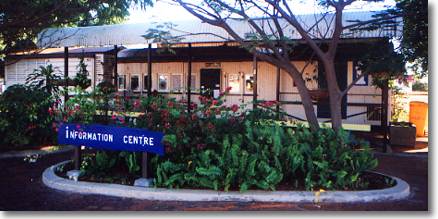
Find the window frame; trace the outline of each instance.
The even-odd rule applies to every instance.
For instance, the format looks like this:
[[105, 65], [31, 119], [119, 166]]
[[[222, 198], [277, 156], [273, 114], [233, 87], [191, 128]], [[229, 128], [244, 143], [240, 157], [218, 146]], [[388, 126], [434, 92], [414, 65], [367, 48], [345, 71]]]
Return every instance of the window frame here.
[[[240, 73], [229, 73], [227, 76], [227, 87], [231, 87], [232, 89], [228, 92], [231, 94], [240, 94], [242, 90], [241, 85], [242, 82], [240, 81], [241, 77], [242, 77]], [[239, 84], [237, 85], [239, 86], [237, 91], [233, 91], [233, 87], [231, 85], [230, 81], [232, 77], [233, 76], [237, 76], [238, 82], [235, 84]]]
[[[254, 89], [255, 79], [254, 75], [250, 73], [246, 73], [245, 75], [244, 73], [244, 82], [243, 80], [244, 86], [244, 93], [246, 94], [250, 94], [254, 92]], [[253, 89], [249, 90], [247, 88], [246, 83], [248, 79], [251, 80], [252, 80], [252, 88]], [[252, 79], [251, 78], [252, 76]]]
[[[158, 74], [157, 83], [157, 91], [162, 92], [169, 92], [170, 90], [170, 77], [169, 77], [170, 75], [169, 74], [165, 74], [161, 73], [162, 74]], [[160, 89], [160, 77], [162, 76], [167, 77], [167, 84], [166, 89]]]
[[[119, 74], [117, 80], [117, 90], [120, 91], [125, 91], [127, 90], [126, 86], [127, 87], [126, 75], [124, 74]], [[124, 85], [122, 89], [120, 87], [121, 83], [120, 82], [120, 78], [123, 78], [123, 85]]]
[[[357, 79], [355, 78], [358, 78], [358, 71], [362, 72], [358, 69], [358, 62], [360, 61], [353, 61], [352, 78], [353, 81]], [[363, 78], [355, 83], [354, 86], [368, 86], [369, 84], [369, 80], [368, 75], [364, 75]], [[363, 82], [360, 81], [363, 80]]]
[[[134, 74], [130, 74], [129, 79], [129, 86], [130, 90], [136, 92], [140, 92], [141, 90], [141, 79], [140, 75], [142, 74], [137, 74], [138, 73]], [[138, 78], [138, 84], [137, 89], [133, 90], [135, 89], [132, 89], [132, 80], [133, 76], [137, 76]]]
[[[182, 92], [184, 89], [184, 78], [183, 74], [177, 73], [173, 74], [170, 74], [169, 77], [169, 87], [168, 91], [171, 92]], [[174, 86], [172, 78], [174, 76], [178, 76], [180, 79], [180, 87], [178, 89], [174, 89], [173, 86]]]

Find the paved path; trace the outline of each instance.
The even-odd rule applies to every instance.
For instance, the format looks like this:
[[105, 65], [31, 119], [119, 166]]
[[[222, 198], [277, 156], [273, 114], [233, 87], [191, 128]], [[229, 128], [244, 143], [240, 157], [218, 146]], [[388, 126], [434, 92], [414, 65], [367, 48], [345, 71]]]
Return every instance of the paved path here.
[[82, 195], [54, 190], [45, 187], [41, 180], [41, 175], [45, 168], [53, 164], [69, 159], [71, 155], [69, 152], [61, 154], [46, 155], [35, 163], [25, 163], [22, 158], [14, 158], [0, 159], [0, 210], [149, 210], [154, 211], [158, 210], [215, 211], [242, 210], [322, 210], [428, 210], [428, 156], [411, 156], [377, 155], [380, 162], [378, 171], [397, 176], [407, 181], [410, 185], [413, 193], [409, 199], [400, 201], [366, 204], [362, 203], [350, 204], [343, 204], [329, 203], [318, 205], [310, 203], [249, 203], [227, 202], [163, 202], [111, 197], [99, 195]]

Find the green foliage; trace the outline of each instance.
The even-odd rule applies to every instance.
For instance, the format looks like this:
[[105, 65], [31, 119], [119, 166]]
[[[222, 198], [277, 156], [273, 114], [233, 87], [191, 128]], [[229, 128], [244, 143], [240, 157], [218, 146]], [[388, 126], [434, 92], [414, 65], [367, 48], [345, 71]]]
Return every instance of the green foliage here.
[[359, 63], [359, 67], [363, 73], [371, 75], [373, 80], [372, 83], [378, 87], [382, 88], [388, 80], [403, 79], [404, 74], [406, 71], [405, 66], [405, 62], [403, 58], [402, 54], [398, 53], [394, 51], [394, 47], [392, 43], [386, 43], [383, 45], [373, 46], [369, 51], [362, 56]]
[[403, 20], [403, 37], [401, 41], [401, 50], [405, 57], [406, 61], [413, 62], [415, 72], [420, 76], [424, 76], [428, 74], [428, 4], [428, 0], [399, 0], [396, 6], [397, 9], [394, 11], [398, 11], [402, 14]]
[[[152, 5], [152, 0], [73, 0], [66, 1], [44, 0], [35, 1], [33, 0], [21, 0], [18, 7], [17, 1], [11, 0], [2, 0], [0, 3], [0, 58], [11, 52], [19, 50], [36, 49], [35, 40], [38, 33], [43, 32], [43, 36], [50, 37], [49, 34], [45, 34], [43, 30], [51, 27], [74, 26], [82, 26], [112, 24], [122, 22], [129, 14], [129, 8], [133, 6], [139, 7], [143, 9], [148, 6]], [[57, 43], [54, 40], [51, 44]]]
[[[304, 188], [308, 190], [329, 189], [357, 189], [366, 188], [367, 184], [361, 177], [364, 171], [376, 168], [377, 160], [373, 158], [369, 149], [365, 142], [356, 141], [350, 134], [342, 130], [338, 134], [332, 129], [323, 128], [316, 132], [312, 132], [308, 129], [300, 126], [295, 129], [274, 125], [261, 124], [246, 120], [241, 131], [236, 133], [226, 133], [220, 137], [221, 143], [212, 147], [205, 146], [207, 149], [192, 148], [190, 154], [181, 155], [181, 151], [173, 151], [162, 158], [157, 157], [152, 161], [156, 167], [156, 177], [155, 182], [158, 187], [180, 188], [184, 187], [205, 188], [220, 190], [238, 189], [242, 192], [252, 188], [267, 190], [275, 190], [279, 184], [286, 184], [295, 189]], [[165, 140], [175, 149], [179, 146], [174, 136], [168, 135]]]
[[120, 153], [120, 157], [124, 158], [125, 162], [126, 165], [130, 174], [134, 174], [139, 171], [140, 171], [140, 166], [137, 158], [137, 154], [133, 152], [125, 152], [125, 151]]
[[[360, 177], [366, 171], [374, 168], [378, 163], [372, 156], [366, 143], [355, 140], [349, 133], [342, 130], [336, 133], [333, 129], [323, 128], [315, 132], [301, 126], [293, 128], [277, 123], [273, 114], [263, 108], [255, 110], [245, 110], [245, 106], [225, 106], [223, 93], [218, 100], [201, 96], [199, 106], [193, 103], [191, 114], [187, 113], [185, 103], [159, 95], [152, 95], [146, 98], [134, 99], [115, 96], [114, 101], [107, 102], [109, 110], [118, 110], [118, 114], [110, 115], [114, 124], [164, 132], [165, 156], [154, 156], [151, 161], [156, 186], [172, 188], [204, 188], [227, 191], [232, 190], [246, 191], [250, 189], [275, 190], [281, 185], [286, 185], [292, 189], [316, 190], [321, 189], [355, 189], [366, 188], [367, 182]], [[121, 152], [105, 153], [99, 152], [85, 159], [83, 169], [87, 175], [101, 175], [115, 169], [125, 171], [130, 177], [139, 173], [139, 156], [135, 153]], [[66, 121], [91, 122], [92, 118], [84, 115], [92, 115], [102, 104], [91, 104], [99, 101], [100, 95], [83, 95], [79, 94], [76, 99], [72, 98], [67, 104], [71, 101], [78, 109], [73, 112], [68, 111]], [[140, 116], [134, 119], [126, 111], [143, 112]], [[273, 103], [265, 102], [259, 104], [269, 108]]]
[[115, 165], [117, 161], [117, 157], [114, 153], [110, 153], [103, 151], [98, 151], [94, 154], [88, 154], [84, 156], [82, 162], [81, 166], [81, 170], [84, 171], [85, 174], [89, 175], [93, 175], [102, 176], [112, 170], [112, 169]]
[[82, 57], [81, 56], [80, 61], [77, 67], [78, 71], [74, 79], [75, 84], [83, 89], [84, 89], [88, 88], [91, 84], [91, 79], [88, 78], [89, 74], [88, 69], [87, 71], [87, 66], [84, 61], [84, 57]]
[[33, 87], [33, 89], [42, 89], [46, 91], [51, 94], [55, 94], [59, 92], [59, 90], [57, 86], [53, 86], [52, 84], [61, 79], [58, 72], [54, 71], [57, 70], [53, 67], [54, 66], [50, 64], [46, 66], [40, 66], [32, 72], [34, 73], [29, 74], [27, 78], [26, 79], [26, 85]]
[[32, 145], [50, 142], [54, 134], [51, 127], [53, 119], [49, 115], [48, 110], [52, 103], [51, 96], [50, 94], [41, 89], [36, 89], [21, 85], [13, 85], [6, 90], [0, 97], [0, 137], [0, 145], [11, 146], [17, 147], [18, 146]]
[[428, 83], [423, 83], [419, 81], [415, 81], [412, 86], [412, 90], [415, 91], [428, 91]]

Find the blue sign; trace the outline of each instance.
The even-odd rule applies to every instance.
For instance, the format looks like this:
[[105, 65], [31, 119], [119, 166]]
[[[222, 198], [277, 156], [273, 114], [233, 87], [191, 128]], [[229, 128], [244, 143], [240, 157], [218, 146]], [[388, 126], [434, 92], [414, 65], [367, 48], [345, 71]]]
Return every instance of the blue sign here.
[[101, 149], [118, 150], [138, 152], [149, 152], [164, 155], [164, 147], [161, 142], [163, 138], [163, 133], [150, 131], [142, 129], [119, 127], [99, 125], [64, 124], [59, 128], [58, 137], [58, 144], [68, 144], [81, 146], [82, 145]]

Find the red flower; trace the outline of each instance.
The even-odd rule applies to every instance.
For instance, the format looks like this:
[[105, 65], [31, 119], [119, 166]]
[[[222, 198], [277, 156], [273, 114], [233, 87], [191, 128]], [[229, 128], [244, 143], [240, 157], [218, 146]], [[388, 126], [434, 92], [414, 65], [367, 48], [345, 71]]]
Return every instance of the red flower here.
[[198, 117], [197, 116], [196, 114], [192, 114], [191, 117], [192, 121], [196, 121]]
[[164, 128], [166, 129], [170, 129], [171, 126], [169, 122], [167, 122], [166, 124], [165, 122]]
[[165, 110], [162, 110], [161, 115], [162, 118], [167, 118], [169, 115], [169, 111]]
[[53, 109], [50, 107], [48, 110], [49, 115], [53, 115]]
[[209, 130], [210, 129], [211, 130], [215, 128], [215, 127], [210, 121], [207, 126]]
[[197, 107], [198, 107], [196, 103], [192, 103], [191, 105], [191, 109], [197, 109]]
[[169, 108], [173, 108], [174, 107], [174, 103], [172, 101], [168, 101], [167, 105]]
[[239, 108], [239, 106], [235, 104], [234, 103], [231, 107], [231, 109], [233, 112], [237, 112]]
[[211, 113], [212, 112], [208, 109], [209, 110], [206, 110], [204, 114], [206, 115], [204, 116], [210, 117]]
[[212, 105], [217, 105], [218, 103], [218, 101], [217, 100], [213, 100], [212, 103]]
[[140, 100], [135, 100], [133, 104], [134, 108], [137, 109], [140, 105]]

